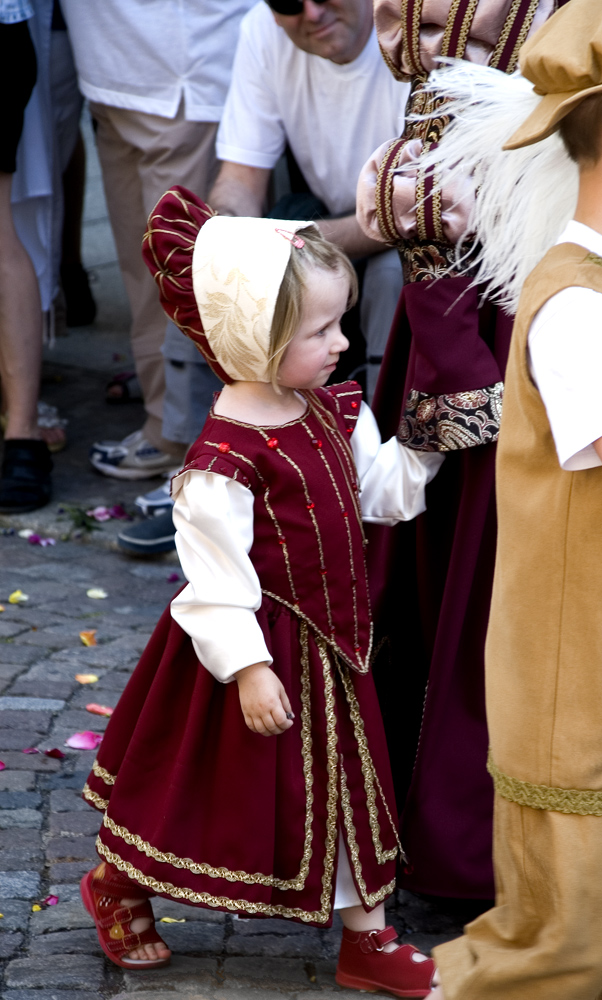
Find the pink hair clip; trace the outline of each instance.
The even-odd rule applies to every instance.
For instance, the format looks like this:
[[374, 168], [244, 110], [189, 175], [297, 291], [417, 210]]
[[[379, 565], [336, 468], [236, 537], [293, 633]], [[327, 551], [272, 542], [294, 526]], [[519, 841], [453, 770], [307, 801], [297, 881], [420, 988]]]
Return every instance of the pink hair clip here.
[[296, 233], [277, 228], [276, 228], [275, 232], [279, 234], [289, 241], [294, 246], [299, 249], [303, 248], [306, 242], [296, 234]]

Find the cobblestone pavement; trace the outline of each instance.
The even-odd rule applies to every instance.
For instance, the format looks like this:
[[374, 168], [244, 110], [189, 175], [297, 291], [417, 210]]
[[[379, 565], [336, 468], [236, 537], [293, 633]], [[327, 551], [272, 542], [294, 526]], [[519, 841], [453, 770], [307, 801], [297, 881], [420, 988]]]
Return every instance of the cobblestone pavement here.
[[[0, 646], [0, 758], [6, 766], [0, 775], [0, 954], [4, 967], [3, 1000], [85, 1000], [137, 993], [136, 1000], [173, 1000], [174, 991], [209, 1000], [239, 998], [255, 1000], [282, 995], [293, 998], [320, 992], [354, 996], [335, 987], [334, 972], [340, 928], [322, 931], [279, 920], [243, 920], [166, 901], [155, 901], [156, 914], [186, 921], [158, 925], [176, 955], [170, 968], [152, 973], [123, 973], [102, 956], [92, 924], [79, 899], [78, 881], [96, 860], [94, 845], [100, 817], [79, 796], [95, 753], [65, 748], [65, 739], [79, 730], [102, 732], [108, 720], [85, 711], [89, 701], [114, 707], [158, 616], [177, 585], [166, 579], [174, 570], [173, 564], [133, 561], [98, 546], [66, 541], [44, 549], [16, 536], [0, 537]], [[424, 948], [455, 935], [471, 913], [469, 904], [459, 909], [404, 894], [389, 914], [404, 938]], [[30, 747], [63, 750], [65, 760], [21, 752]], [[78, 632], [96, 628], [97, 647], [84, 648]], [[26, 603], [11, 605], [7, 599], [17, 588], [30, 597]], [[99, 681], [84, 686], [74, 679], [76, 673], [95, 673]], [[109, 596], [102, 600], [88, 598], [85, 591], [101, 586]], [[59, 896], [58, 905], [46, 907], [42, 901], [49, 895]]]

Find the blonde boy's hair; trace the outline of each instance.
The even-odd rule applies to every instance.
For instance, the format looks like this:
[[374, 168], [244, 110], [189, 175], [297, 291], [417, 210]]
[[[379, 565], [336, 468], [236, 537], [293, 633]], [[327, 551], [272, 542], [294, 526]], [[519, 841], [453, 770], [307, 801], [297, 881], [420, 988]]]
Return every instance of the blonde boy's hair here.
[[341, 273], [349, 279], [349, 294], [347, 302], [347, 309], [351, 308], [357, 300], [358, 286], [356, 273], [347, 255], [338, 247], [324, 238], [316, 226], [312, 226], [297, 231], [297, 235], [304, 241], [304, 246], [299, 248], [292, 245], [289, 261], [284, 274], [277, 299], [270, 334], [269, 359], [267, 372], [274, 388], [278, 389], [277, 376], [286, 348], [293, 338], [300, 325], [307, 273], [314, 267]]

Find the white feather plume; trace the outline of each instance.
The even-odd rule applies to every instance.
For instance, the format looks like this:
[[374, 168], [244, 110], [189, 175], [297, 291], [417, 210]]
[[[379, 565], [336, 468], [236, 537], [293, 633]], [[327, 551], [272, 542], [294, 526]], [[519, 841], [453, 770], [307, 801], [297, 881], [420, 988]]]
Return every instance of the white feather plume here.
[[558, 134], [519, 150], [503, 151], [502, 146], [537, 106], [541, 98], [534, 93], [532, 85], [518, 73], [509, 76], [497, 70], [460, 60], [446, 60], [446, 66], [433, 72], [427, 85], [428, 89], [448, 99], [443, 110], [454, 115], [437, 148], [422, 157], [421, 165], [436, 167], [435, 181], [443, 186], [452, 178], [471, 175], [476, 189], [476, 198], [465, 236], [478, 236], [475, 251], [466, 258], [458, 250], [458, 269], [476, 267], [475, 283], [484, 283], [489, 296], [514, 314], [525, 278], [557, 240], [567, 222], [573, 217], [578, 193], [578, 168], [570, 159]]

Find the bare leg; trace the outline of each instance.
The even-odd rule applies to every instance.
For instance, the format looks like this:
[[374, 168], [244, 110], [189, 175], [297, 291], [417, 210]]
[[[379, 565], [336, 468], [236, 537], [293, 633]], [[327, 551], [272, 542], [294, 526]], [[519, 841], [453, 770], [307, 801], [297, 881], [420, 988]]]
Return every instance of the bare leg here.
[[[363, 907], [359, 905], [341, 909], [339, 910], [343, 924], [351, 931], [363, 933], [373, 930], [383, 930], [386, 925], [385, 910], [384, 903], [380, 903], [373, 911], [366, 912]], [[392, 942], [384, 946], [384, 952], [391, 952], [396, 950], [400, 946], [394, 942]]]
[[12, 174], [0, 173], [0, 377], [9, 421], [5, 434], [5, 439], [40, 439], [41, 435], [37, 425], [37, 406], [41, 369], [42, 345], [42, 314], [37, 279], [30, 259], [19, 239], [14, 226], [10, 202]]

